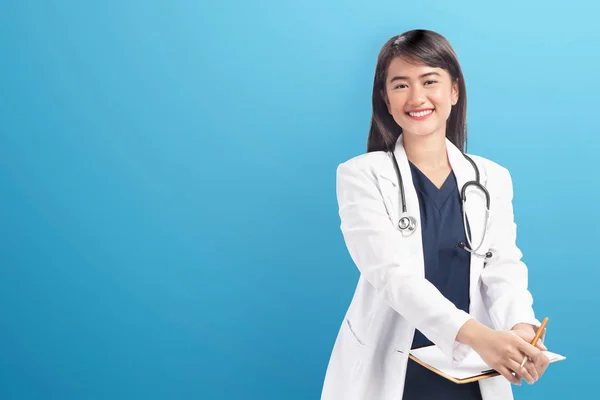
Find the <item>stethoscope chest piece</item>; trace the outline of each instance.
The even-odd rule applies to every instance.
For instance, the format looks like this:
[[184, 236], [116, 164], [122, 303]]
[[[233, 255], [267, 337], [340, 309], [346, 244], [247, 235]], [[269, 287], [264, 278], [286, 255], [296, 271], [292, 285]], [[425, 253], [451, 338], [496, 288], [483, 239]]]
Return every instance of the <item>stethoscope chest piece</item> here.
[[414, 217], [406, 215], [404, 215], [399, 219], [398, 224], [398, 228], [400, 229], [401, 233], [404, 236], [408, 236], [415, 232], [416, 226], [416, 221]]

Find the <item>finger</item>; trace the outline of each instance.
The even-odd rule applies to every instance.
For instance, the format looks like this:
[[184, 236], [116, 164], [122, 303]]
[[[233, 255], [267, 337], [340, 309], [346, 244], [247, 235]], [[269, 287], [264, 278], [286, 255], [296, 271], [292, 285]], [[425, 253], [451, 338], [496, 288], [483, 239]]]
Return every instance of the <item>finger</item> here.
[[519, 363], [515, 362], [514, 360], [510, 360], [508, 367], [517, 374], [524, 378], [529, 384], [533, 384], [535, 381], [534, 377], [531, 373], [530, 368], [536, 368], [531, 362], [526, 363], [522, 368]]
[[530, 363], [531, 359], [521, 352], [520, 353], [516, 347], [512, 349], [508, 355], [508, 360], [511, 360], [517, 362], [520, 367], [524, 359], [527, 359], [526, 363]]
[[547, 365], [545, 365], [542, 363], [539, 362], [535, 364], [535, 366], [538, 376], [537, 381], [543, 375], [546, 369]]
[[539, 342], [537, 344], [537, 348], [538, 348], [542, 351], [547, 351], [547, 349], [545, 345], [543, 343]]
[[521, 339], [519, 339], [518, 342], [518, 349], [532, 360], [535, 362], [539, 357], [541, 353], [540, 349], [537, 348], [528, 343]]
[[521, 380], [517, 377], [513, 375], [512, 371], [511, 371], [507, 368], [503, 366], [499, 367], [495, 369], [510, 382], [516, 385], [522, 386], [521, 385]]
[[526, 341], [527, 342], [531, 342], [533, 339], [535, 335], [534, 334], [527, 331], [517, 330], [513, 331], [510, 332], [519, 337]]
[[544, 354], [542, 354], [537, 361], [535, 365], [536, 365], [536, 369], [538, 373], [539, 377], [541, 377], [549, 364], [549, 358]]
[[[522, 375], [525, 380], [530, 384], [532, 384], [536, 382], [539, 378], [539, 374], [538, 373], [536, 364], [529, 360], [527, 360], [525, 364], [521, 367], [521, 363], [519, 363], [519, 367], [522, 368], [518, 370], [518, 373]], [[523, 371], [523, 369], [527, 371], [527, 375]]]
[[524, 366], [524, 367], [529, 373], [533, 379], [533, 382], [530, 382], [530, 384], [535, 383], [539, 378], [539, 374], [537, 368], [537, 364], [533, 362], [527, 362]]

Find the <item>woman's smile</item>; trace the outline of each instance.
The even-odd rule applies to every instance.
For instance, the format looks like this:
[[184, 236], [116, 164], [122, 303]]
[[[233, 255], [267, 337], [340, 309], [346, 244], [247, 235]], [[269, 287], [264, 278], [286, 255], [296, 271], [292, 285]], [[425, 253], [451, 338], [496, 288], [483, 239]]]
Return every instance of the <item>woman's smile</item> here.
[[434, 110], [435, 109], [429, 109], [425, 110], [415, 111], [406, 112], [406, 115], [410, 117], [411, 119], [419, 121], [424, 120], [428, 118], [433, 114]]

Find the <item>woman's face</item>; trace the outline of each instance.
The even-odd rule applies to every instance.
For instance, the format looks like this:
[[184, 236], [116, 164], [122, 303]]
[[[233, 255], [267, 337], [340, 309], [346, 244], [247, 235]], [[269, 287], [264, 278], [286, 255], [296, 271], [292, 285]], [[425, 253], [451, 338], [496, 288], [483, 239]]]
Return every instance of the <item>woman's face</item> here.
[[446, 122], [450, 115], [451, 109], [458, 99], [458, 83], [453, 84], [450, 74], [444, 69], [409, 62], [396, 56], [391, 62], [388, 69], [384, 95], [389, 112], [397, 124], [402, 128], [403, 134], [421, 136], [434, 135], [438, 134], [445, 138], [446, 130]]

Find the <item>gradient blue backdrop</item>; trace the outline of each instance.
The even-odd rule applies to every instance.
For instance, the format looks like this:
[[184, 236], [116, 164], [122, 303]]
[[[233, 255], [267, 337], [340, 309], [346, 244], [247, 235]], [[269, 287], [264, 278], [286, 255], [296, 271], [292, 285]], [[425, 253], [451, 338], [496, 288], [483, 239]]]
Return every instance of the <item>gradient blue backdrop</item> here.
[[0, 399], [317, 399], [333, 341], [358, 277], [340, 235], [335, 194], [335, 168], [342, 161], [364, 152], [370, 115], [371, 84], [378, 50], [389, 37], [415, 27], [437, 30], [450, 40], [462, 61], [468, 87], [470, 150], [508, 166], [514, 179], [518, 241], [528, 262], [537, 314], [550, 317], [547, 346], [568, 356], [568, 360], [550, 367], [543, 379], [533, 386], [515, 387], [517, 399], [564, 399], [571, 395], [592, 398], [595, 393], [600, 272], [598, 268], [598, 98], [599, 30], [597, 2], [507, 2], [485, 5], [478, 1], [441, 2], [353, 1], [117, 1], [95, 2], [65, 1], [3, 1], [0, 13]]

